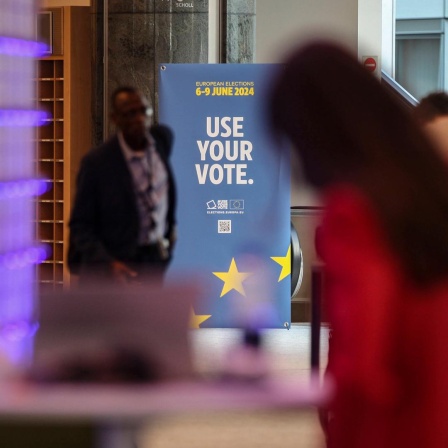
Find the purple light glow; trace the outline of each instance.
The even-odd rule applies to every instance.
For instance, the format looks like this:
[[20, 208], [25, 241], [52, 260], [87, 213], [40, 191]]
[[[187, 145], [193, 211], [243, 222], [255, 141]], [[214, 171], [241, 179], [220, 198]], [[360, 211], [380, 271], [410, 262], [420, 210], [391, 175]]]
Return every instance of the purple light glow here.
[[38, 264], [45, 260], [48, 256], [50, 251], [48, 247], [44, 245], [34, 246], [23, 249], [8, 252], [0, 255], [0, 268], [4, 267], [5, 268], [11, 270], [20, 269], [33, 264]]
[[49, 45], [36, 41], [35, 32], [36, 14], [40, 8], [36, 0], [0, 0], [0, 56], [0, 97], [2, 101], [0, 108], [0, 273], [0, 354], [2, 367], [4, 361], [17, 366], [25, 366], [31, 361], [33, 350], [33, 329], [36, 289], [36, 270], [35, 265], [47, 257], [47, 250], [35, 241], [36, 204], [32, 198], [45, 192], [49, 186], [45, 180], [36, 178], [35, 170], [36, 142], [35, 127], [43, 124], [51, 117], [35, 105], [37, 68], [35, 58], [45, 55]]
[[40, 126], [44, 124], [46, 120], [50, 118], [50, 116], [47, 112], [39, 110], [8, 109], [0, 109], [0, 126], [17, 127]]
[[0, 182], [0, 199], [7, 199], [34, 196], [38, 196], [44, 193], [49, 190], [51, 186], [47, 180], [43, 179], [21, 179], [23, 180], [14, 181]]
[[45, 54], [48, 50], [48, 46], [44, 43], [35, 41], [13, 38], [12, 37], [0, 36], [0, 54], [13, 55], [28, 57], [39, 57]]
[[12, 322], [8, 322], [2, 325], [0, 329], [0, 333], [2, 338], [10, 342], [17, 342], [21, 341], [26, 338], [33, 337], [39, 328], [39, 324], [36, 322], [29, 322], [25, 320], [20, 320]]

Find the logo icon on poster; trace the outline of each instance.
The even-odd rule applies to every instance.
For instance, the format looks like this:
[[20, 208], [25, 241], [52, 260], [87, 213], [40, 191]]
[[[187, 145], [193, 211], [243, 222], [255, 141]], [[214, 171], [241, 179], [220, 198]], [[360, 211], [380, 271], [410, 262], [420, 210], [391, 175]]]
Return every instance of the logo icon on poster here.
[[244, 200], [242, 199], [233, 199], [229, 201], [229, 208], [232, 210], [243, 210], [244, 208]]

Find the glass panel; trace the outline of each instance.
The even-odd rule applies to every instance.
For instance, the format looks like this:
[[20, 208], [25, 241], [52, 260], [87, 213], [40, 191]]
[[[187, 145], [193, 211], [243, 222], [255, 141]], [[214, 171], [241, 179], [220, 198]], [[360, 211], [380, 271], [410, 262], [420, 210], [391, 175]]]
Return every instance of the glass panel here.
[[255, 0], [227, 0], [226, 29], [225, 43], [226, 47], [226, 62], [231, 63], [253, 63], [255, 56], [255, 25], [256, 21], [255, 10]]
[[438, 90], [442, 88], [441, 81], [441, 40], [439, 36], [431, 38], [412, 37], [397, 39], [396, 46], [396, 80], [408, 91], [414, 96], [419, 99], [432, 91]]

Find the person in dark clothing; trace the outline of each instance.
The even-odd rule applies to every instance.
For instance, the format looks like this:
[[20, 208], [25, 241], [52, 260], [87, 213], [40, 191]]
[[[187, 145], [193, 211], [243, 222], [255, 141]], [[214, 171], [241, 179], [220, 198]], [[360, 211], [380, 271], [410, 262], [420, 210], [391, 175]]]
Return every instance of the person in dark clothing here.
[[80, 275], [80, 279], [112, 280], [125, 284], [131, 280], [139, 281], [148, 276], [152, 279], [162, 280], [173, 254], [176, 237], [176, 188], [169, 160], [173, 141], [173, 134], [170, 128], [162, 125], [152, 125], [152, 109], [147, 98], [135, 87], [118, 87], [111, 96], [112, 118], [117, 127], [117, 133], [108, 140], [84, 156], [77, 178], [77, 190], [69, 224], [70, 236], [68, 263], [71, 272]]

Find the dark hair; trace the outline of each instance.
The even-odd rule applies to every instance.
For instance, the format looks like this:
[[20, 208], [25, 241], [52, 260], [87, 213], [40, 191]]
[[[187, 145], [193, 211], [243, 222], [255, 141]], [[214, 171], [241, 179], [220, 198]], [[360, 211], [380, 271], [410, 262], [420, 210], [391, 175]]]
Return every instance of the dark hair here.
[[116, 111], [116, 100], [118, 96], [122, 93], [127, 93], [131, 94], [135, 93], [139, 93], [141, 91], [137, 88], [132, 86], [118, 86], [113, 92], [111, 96], [111, 105], [112, 111]]
[[437, 91], [429, 94], [420, 100], [419, 104], [415, 107], [414, 112], [415, 117], [421, 124], [425, 124], [441, 116], [448, 116], [448, 94], [443, 91]]
[[367, 196], [377, 212], [391, 247], [397, 254], [410, 278], [421, 286], [448, 274], [448, 235], [445, 224], [448, 214], [448, 170], [438, 154], [426, 138], [415, 121], [383, 88], [378, 80], [361, 65], [353, 55], [346, 50], [327, 42], [310, 44], [294, 52], [281, 68], [271, 90], [269, 101], [270, 121], [275, 130], [288, 136], [300, 154], [306, 177], [313, 186], [320, 189], [339, 183], [353, 184]]

